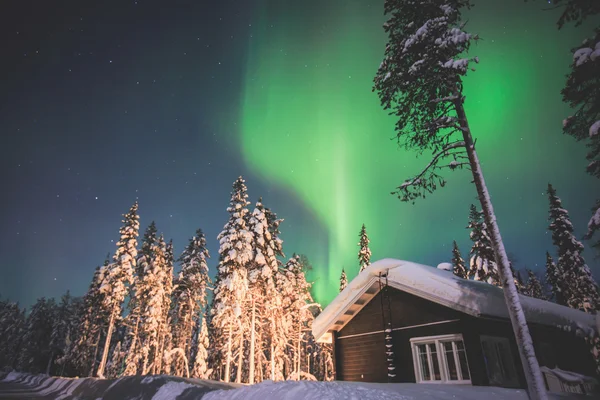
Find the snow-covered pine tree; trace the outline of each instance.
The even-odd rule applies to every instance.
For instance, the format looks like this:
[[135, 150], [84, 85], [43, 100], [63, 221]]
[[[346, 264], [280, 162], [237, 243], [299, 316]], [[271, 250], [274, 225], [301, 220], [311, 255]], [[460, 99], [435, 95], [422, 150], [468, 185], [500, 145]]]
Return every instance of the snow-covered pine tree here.
[[262, 346], [264, 342], [269, 342], [276, 330], [276, 322], [275, 316], [267, 315], [267, 311], [280, 311], [273, 307], [268, 307], [266, 303], [270, 304], [272, 299], [267, 297], [276, 294], [274, 279], [278, 264], [272, 242], [264, 207], [262, 203], [262, 198], [259, 198], [249, 219], [248, 229], [253, 233], [253, 258], [248, 265], [248, 288], [244, 305], [244, 313], [250, 316], [249, 326], [248, 345], [249, 358], [248, 363], [248, 383], [253, 384], [256, 380], [256, 371], [261, 368], [260, 357], [263, 350]]
[[543, 300], [547, 300], [542, 287], [541, 283], [535, 274], [532, 270], [526, 269], [528, 277], [527, 283], [522, 293], [527, 296]]
[[370, 241], [367, 234], [366, 229], [364, 223], [359, 234], [360, 240], [358, 246], [360, 247], [358, 255], [359, 264], [360, 270], [359, 268], [359, 273], [363, 271], [370, 263], [371, 253], [369, 246]]
[[61, 298], [61, 302], [57, 306], [53, 321], [52, 331], [50, 341], [50, 358], [46, 372], [46, 374], [57, 373], [53, 369], [54, 363], [62, 358], [67, 350], [67, 340], [69, 336], [73, 318], [73, 306], [72, 308], [73, 299], [68, 290]]
[[[600, 26], [596, 25], [594, 33], [580, 45], [573, 49], [573, 60], [566, 84], [561, 92], [564, 102], [570, 105], [571, 109], [576, 110], [574, 114], [563, 121], [563, 131], [577, 140], [586, 142], [586, 146], [590, 149], [586, 157], [589, 162], [586, 172], [600, 179], [600, 101], [597, 94], [600, 86]], [[595, 0], [552, 0], [556, 7], [565, 6], [558, 20], [558, 28], [561, 29], [566, 23], [574, 22], [575, 26], [579, 26], [587, 19], [600, 14], [600, 3]], [[588, 230], [584, 238], [589, 241], [600, 229], [600, 199], [597, 199], [592, 211], [592, 215], [588, 223]], [[600, 239], [597, 239], [591, 246], [600, 251]]]
[[[200, 324], [201, 312], [206, 306], [207, 287], [211, 283], [208, 274], [207, 260], [210, 256], [206, 244], [206, 240], [202, 230], [198, 229], [181, 255], [178, 260], [181, 264], [181, 270], [175, 284], [173, 295], [174, 302], [172, 322], [173, 348], [181, 348], [188, 362], [192, 362], [191, 346], [193, 333]], [[173, 375], [183, 376], [184, 370], [183, 360], [176, 359], [173, 366]], [[206, 364], [206, 356], [199, 355], [204, 358]], [[202, 329], [206, 330], [206, 325]]]
[[384, 11], [391, 17], [383, 26], [389, 38], [385, 51], [385, 55], [374, 80], [374, 89], [378, 94], [383, 108], [389, 110], [397, 119], [396, 129], [398, 139], [409, 149], [432, 152], [432, 159], [422, 171], [412, 178], [405, 181], [396, 192], [402, 201], [412, 201], [434, 191], [439, 186], [444, 186], [446, 182], [439, 172], [445, 167], [455, 171], [466, 165], [471, 171], [498, 265], [506, 302], [518, 346], [530, 397], [534, 400], [547, 398], [544, 381], [537, 362], [528, 328], [516, 289], [510, 275], [510, 267], [488, 190], [485, 181], [464, 107], [463, 78], [477, 58], [465, 56], [472, 42], [479, 38], [465, 31], [465, 24], [460, 13], [471, 6], [470, 0], [385, 0]]
[[102, 355], [100, 363], [98, 367], [97, 376], [103, 378], [115, 324], [119, 321], [123, 302], [128, 293], [128, 286], [132, 283], [134, 270], [136, 266], [137, 248], [137, 240], [139, 229], [138, 203], [134, 202], [128, 213], [124, 215], [123, 225], [120, 229], [120, 239], [117, 243], [117, 249], [113, 258], [114, 262], [106, 267], [104, 278], [99, 291], [103, 294], [104, 306], [109, 312], [110, 316]]
[[471, 229], [470, 237], [473, 243], [470, 253], [470, 265], [468, 273], [468, 277], [475, 280], [487, 282], [496, 286], [501, 286], [492, 245], [485, 222], [483, 220], [483, 211], [478, 211], [474, 204], [470, 205], [469, 222], [467, 229]]
[[105, 306], [103, 295], [100, 291], [101, 284], [104, 280], [104, 274], [109, 263], [109, 256], [102, 267], [96, 267], [89, 289], [83, 297], [81, 304], [77, 311], [77, 315], [75, 323], [74, 333], [67, 350], [67, 354], [61, 359], [61, 364], [66, 365], [74, 369], [75, 375], [80, 376], [92, 376], [95, 370], [99, 348], [103, 331], [108, 324], [109, 313]]
[[[159, 373], [170, 374], [171, 370], [172, 344], [172, 335], [170, 318], [171, 316], [171, 306], [174, 282], [174, 252], [172, 240], [166, 244], [165, 251], [165, 260], [162, 283], [162, 313], [160, 316], [160, 322], [158, 336], [159, 343], [155, 365], [154, 373]], [[165, 361], [167, 361], [165, 366]]]
[[520, 272], [521, 271], [515, 271], [512, 261], [509, 261], [510, 268], [514, 283], [518, 293], [522, 293], [525, 289], [525, 284], [522, 279]]
[[25, 322], [25, 311], [20, 309], [18, 303], [8, 301], [9, 299], [0, 301], [0, 369], [4, 367], [10, 369], [16, 368], [21, 346], [21, 339], [24, 332]]
[[554, 188], [549, 184], [547, 189], [550, 204], [549, 215], [550, 224], [549, 229], [552, 233], [553, 244], [557, 247], [558, 260], [557, 265], [558, 271], [562, 271], [562, 279], [564, 283], [561, 292], [567, 305], [572, 308], [594, 314], [600, 307], [600, 296], [598, 292], [598, 287], [592, 275], [590, 270], [581, 254], [584, 249], [583, 245], [576, 238], [573, 234], [574, 229], [570, 220], [567, 210], [562, 207], [562, 203]]
[[[248, 273], [249, 287], [246, 301], [247, 313], [250, 317], [249, 324], [249, 346], [248, 379], [250, 384], [261, 380], [266, 375], [275, 380], [276, 351], [272, 353], [271, 349], [280, 348], [277, 338], [282, 332], [281, 292], [276, 288], [276, 276], [281, 265], [276, 256], [284, 257], [280, 236], [279, 226], [282, 221], [271, 209], [265, 208], [260, 197], [249, 219], [249, 229], [253, 234], [253, 243], [254, 257], [248, 265]], [[268, 360], [263, 357], [268, 353]]]
[[106, 376], [111, 379], [114, 379], [120, 377], [124, 366], [124, 362], [126, 354], [122, 348], [121, 341], [118, 341], [110, 353], [112, 354], [111, 359], [108, 363], [106, 369]]
[[546, 252], [546, 272], [545, 274], [547, 283], [549, 284], [552, 296], [557, 304], [563, 305], [567, 305], [566, 300], [564, 293], [565, 287], [564, 274], [561, 267], [556, 264], [553, 259], [549, 252]]
[[[597, 94], [600, 89], [600, 26], [597, 26], [593, 36], [587, 39], [583, 43], [573, 50], [573, 64], [565, 86], [562, 91], [563, 101], [576, 110], [574, 114], [563, 121], [564, 132], [579, 141], [584, 141], [589, 150], [586, 157], [589, 162], [586, 169], [588, 174], [600, 179], [600, 100]], [[597, 199], [592, 211], [592, 215], [588, 223], [588, 229], [584, 239], [592, 239], [600, 229], [600, 199]], [[600, 238], [596, 237], [596, 241], [591, 245], [600, 251]], [[600, 8], [596, 2], [591, 1], [587, 4], [595, 3], [595, 12], [599, 14]], [[585, 1], [579, 3], [585, 5]]]
[[51, 358], [50, 343], [53, 325], [53, 319], [56, 312], [56, 305], [54, 299], [47, 299], [42, 297], [33, 305], [25, 323], [25, 327], [22, 338], [22, 347], [19, 357], [18, 366], [19, 370], [37, 374], [46, 372]]
[[206, 319], [203, 318], [201, 322], [201, 326], [197, 342], [197, 348], [192, 369], [191, 376], [195, 378], [204, 379], [208, 379], [212, 371], [208, 366], [207, 359], [208, 361], [208, 354], [209, 340]]
[[128, 376], [135, 375], [141, 367], [141, 360], [142, 362], [140, 347], [145, 338], [140, 337], [140, 316], [141, 310], [147, 308], [147, 299], [140, 283], [143, 280], [144, 274], [154, 256], [153, 251], [157, 242], [157, 230], [155, 222], [153, 220], [146, 229], [142, 241], [141, 250], [138, 255], [133, 282], [130, 288], [131, 296], [128, 306], [129, 312], [125, 319], [126, 331], [126, 335], [123, 348], [126, 353], [123, 375]]
[[453, 255], [452, 259], [453, 271], [454, 275], [458, 276], [458, 277], [466, 279], [468, 272], [458, 247], [456, 241], [453, 241], [453, 249], [452, 251]]
[[340, 282], [339, 291], [341, 292], [347, 287], [348, 283], [347, 276], [343, 267], [342, 270], [340, 278]]
[[219, 253], [219, 261], [211, 310], [210, 334], [213, 353], [211, 357], [217, 377], [227, 382], [231, 379], [233, 352], [244, 351], [241, 347], [242, 342], [234, 342], [234, 332], [239, 331], [243, 303], [248, 285], [247, 278], [247, 264], [253, 258], [252, 243], [252, 235], [247, 226], [247, 216], [248, 210], [247, 191], [244, 180], [241, 176], [234, 182], [231, 196], [230, 205], [227, 209], [230, 215], [228, 220], [218, 238], [220, 244]]
[[140, 311], [138, 334], [140, 342], [139, 345], [139, 351], [141, 358], [141, 366], [139, 371], [144, 375], [151, 373], [160, 373], [155, 369], [159, 366], [162, 359], [160, 336], [163, 331], [163, 326], [166, 322], [164, 318], [164, 299], [165, 283], [167, 272], [167, 263], [166, 244], [162, 235], [152, 247], [152, 257], [146, 266], [138, 283], [137, 288], [140, 298], [145, 299]]

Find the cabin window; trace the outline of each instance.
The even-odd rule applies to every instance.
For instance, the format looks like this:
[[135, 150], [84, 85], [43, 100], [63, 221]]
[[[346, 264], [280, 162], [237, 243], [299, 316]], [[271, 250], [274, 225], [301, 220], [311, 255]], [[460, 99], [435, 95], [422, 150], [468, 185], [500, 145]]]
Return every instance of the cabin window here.
[[462, 383], [466, 384], [470, 383], [470, 375], [462, 335], [458, 334], [448, 335], [414, 338], [410, 339], [412, 350], [416, 381], [419, 383], [433, 383], [437, 382], [452, 383]]
[[510, 344], [507, 338], [490, 336], [481, 336], [481, 341], [484, 359], [486, 367], [489, 384], [493, 386], [512, 387], [518, 387], [519, 385], [514, 361], [511, 352]]
[[549, 342], [542, 342], [540, 343], [534, 343], [535, 352], [540, 366], [544, 366], [548, 367], [552, 369], [557, 366], [555, 353], [554, 348]]

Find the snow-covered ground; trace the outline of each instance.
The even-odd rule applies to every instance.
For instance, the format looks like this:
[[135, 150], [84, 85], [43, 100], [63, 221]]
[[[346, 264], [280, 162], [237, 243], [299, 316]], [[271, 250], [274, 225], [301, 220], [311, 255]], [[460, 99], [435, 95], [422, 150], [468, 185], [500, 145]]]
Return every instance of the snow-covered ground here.
[[[267, 381], [258, 384], [237, 389], [222, 391], [214, 391], [206, 394], [202, 399], [209, 400], [265, 400], [269, 399], [290, 400], [384, 400], [392, 399], [403, 400], [447, 400], [451, 399], [470, 400], [528, 400], [527, 394], [524, 390], [464, 385], [440, 384], [421, 384], [407, 383], [389, 384], [379, 383], [298, 381], [273, 382]], [[572, 394], [557, 394], [551, 393], [550, 399], [591, 399], [596, 397]]]
[[[19, 396], [19, 392], [14, 392], [14, 398], [49, 398], [66, 400], [71, 399], [92, 398], [108, 400], [116, 399], [123, 400], [189, 400], [193, 399], [214, 400], [378, 400], [396, 399], [401, 400], [529, 400], [525, 390], [463, 385], [439, 384], [420, 384], [406, 383], [392, 384], [376, 383], [293, 381], [276, 382], [266, 381], [258, 384], [233, 388], [227, 384], [218, 382], [176, 378], [167, 376], [137, 377], [122, 378], [113, 382], [98, 380], [93, 378], [77, 379], [56, 378], [40, 375], [35, 376], [17, 373], [11, 373], [3, 379], [0, 375], [0, 399], [7, 398], [2, 392], [2, 383], [18, 383], [27, 389], [25, 396], [32, 395], [32, 397]], [[572, 394], [559, 394], [551, 393], [550, 400], [588, 400], [599, 397]]]

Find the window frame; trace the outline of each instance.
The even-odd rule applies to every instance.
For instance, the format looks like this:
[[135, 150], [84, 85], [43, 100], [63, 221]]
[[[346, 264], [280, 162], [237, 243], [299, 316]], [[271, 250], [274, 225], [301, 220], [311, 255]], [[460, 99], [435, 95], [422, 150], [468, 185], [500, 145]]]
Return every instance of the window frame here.
[[[411, 338], [410, 342], [416, 381], [418, 383], [426, 383], [461, 384], [473, 384], [470, 378], [471, 373], [466, 355], [466, 349], [462, 334], [447, 334], [432, 336]], [[422, 368], [418, 347], [420, 345], [427, 345], [429, 344], [435, 345], [440, 373], [440, 380], [424, 380], [421, 373]], [[453, 351], [455, 367], [456, 368], [458, 380], [451, 380], [448, 365], [448, 359], [446, 356], [446, 351], [443, 344], [451, 341]], [[466, 366], [469, 374], [469, 379], [463, 379], [459, 356], [459, 352], [455, 343], [460, 340], [463, 344], [463, 350], [465, 353]], [[431, 353], [428, 346], [426, 346], [427, 353], [428, 365], [430, 371], [430, 375], [433, 376], [433, 365], [431, 357]]]

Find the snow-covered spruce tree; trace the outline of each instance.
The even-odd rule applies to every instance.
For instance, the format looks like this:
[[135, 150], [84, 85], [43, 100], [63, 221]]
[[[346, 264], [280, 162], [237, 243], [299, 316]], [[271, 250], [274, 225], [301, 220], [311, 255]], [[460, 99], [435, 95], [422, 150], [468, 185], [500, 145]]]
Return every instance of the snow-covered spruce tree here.
[[261, 368], [261, 354], [263, 350], [263, 345], [269, 346], [270, 340], [276, 333], [276, 327], [280, 311], [275, 305], [277, 293], [274, 278], [280, 263], [276, 257], [276, 245], [271, 234], [265, 208], [260, 197], [249, 219], [248, 229], [253, 233], [253, 258], [248, 264], [248, 288], [244, 305], [244, 313], [250, 316], [248, 342], [249, 349], [248, 372], [248, 383], [253, 384], [256, 380], [256, 371]]
[[279, 279], [286, 284], [281, 287], [283, 305], [283, 309], [288, 311], [284, 317], [283, 331], [289, 342], [287, 346], [289, 357], [292, 362], [291, 369], [291, 373], [286, 378], [300, 380], [308, 371], [301, 371], [307, 357], [306, 344], [309, 339], [309, 332], [314, 316], [310, 308], [319, 306], [313, 302], [310, 292], [311, 284], [307, 282], [303, 268], [299, 256], [293, 255], [286, 264]]
[[552, 240], [557, 249], [558, 260], [557, 265], [558, 271], [562, 271], [562, 280], [564, 284], [562, 288], [562, 294], [566, 303], [569, 307], [590, 313], [594, 313], [600, 308], [600, 297], [597, 284], [591, 274], [590, 270], [581, 254], [585, 248], [576, 238], [573, 234], [574, 229], [570, 220], [567, 210], [562, 207], [562, 203], [554, 188], [549, 184], [547, 190], [550, 204], [549, 215], [550, 224], [549, 229], [552, 233]]
[[[563, 121], [563, 132], [580, 141], [586, 141], [586, 145], [590, 150], [587, 155], [589, 162], [586, 172], [600, 179], [600, 97], [597, 93], [600, 89], [600, 26], [596, 25], [594, 33], [580, 45], [573, 49], [573, 60], [566, 84], [561, 93], [564, 101], [574, 109], [575, 113]], [[562, 7], [562, 12], [557, 22], [558, 28], [563, 28], [565, 24], [573, 22], [575, 26], [579, 26], [587, 19], [591, 19], [600, 13], [600, 3], [595, 0], [553, 0], [554, 7]], [[592, 216], [589, 221], [585, 239], [592, 239], [600, 228], [600, 199], [597, 199], [596, 203], [592, 209]], [[600, 251], [600, 237], [591, 245]]]
[[104, 278], [104, 274], [109, 263], [109, 257], [102, 267], [96, 267], [91, 283], [78, 308], [75, 324], [74, 333], [67, 350], [66, 354], [60, 361], [60, 363], [74, 369], [75, 376], [92, 376], [95, 370], [99, 348], [103, 331], [108, 324], [109, 313], [106, 308], [100, 288]]
[[[501, 283], [495, 259], [492, 243], [485, 223], [483, 220], [483, 211], [478, 211], [473, 203], [470, 208], [469, 221], [467, 229], [471, 229], [470, 237], [473, 243], [470, 253], [470, 265], [468, 275], [470, 279], [487, 282], [496, 286], [501, 286]], [[512, 269], [509, 261], [509, 269], [512, 277]]]
[[[588, 161], [587, 172], [596, 178], [600, 178], [600, 48], [600, 26], [597, 26], [594, 35], [586, 40], [577, 48], [573, 50], [573, 60], [566, 84], [562, 91], [563, 101], [576, 111], [573, 115], [564, 120], [564, 132], [579, 141], [585, 141], [589, 150], [587, 156]], [[588, 230], [584, 239], [592, 239], [600, 229], [600, 199], [597, 199], [592, 211], [592, 215], [588, 223]], [[600, 251], [600, 238], [596, 236], [596, 241], [591, 245]], [[596, 1], [596, 13], [600, 8]]]
[[347, 276], [343, 267], [340, 277], [340, 282], [339, 291], [341, 292], [347, 287], [348, 283]]
[[172, 346], [171, 314], [172, 306], [171, 308], [174, 280], [174, 250], [172, 240], [166, 244], [165, 251], [165, 261], [164, 270], [162, 276], [163, 278], [161, 283], [163, 288], [162, 297], [162, 313], [160, 317], [161, 324], [159, 325], [158, 340], [159, 344], [155, 364], [154, 373], [158, 373], [171, 374], [171, 362], [173, 354], [182, 354], [178, 352], [175, 353], [171, 352]]
[[67, 343], [71, 334], [70, 330], [72, 325], [73, 315], [73, 299], [68, 290], [61, 298], [61, 302], [57, 306], [53, 321], [52, 331], [50, 341], [50, 358], [46, 372], [49, 375], [53, 373], [56, 374], [57, 371], [53, 370], [54, 363], [62, 358], [67, 350]]
[[458, 247], [456, 241], [453, 241], [453, 248], [452, 252], [453, 256], [452, 259], [453, 271], [454, 275], [458, 276], [458, 277], [466, 279], [468, 272]]
[[252, 235], [247, 226], [247, 216], [248, 210], [247, 191], [244, 180], [241, 176], [234, 182], [231, 196], [230, 205], [227, 209], [230, 215], [228, 220], [218, 238], [220, 243], [219, 254], [219, 260], [211, 309], [210, 334], [213, 353], [211, 357], [213, 367], [216, 372], [216, 377], [228, 382], [231, 378], [232, 357], [235, 351], [243, 351], [243, 348], [236, 348], [242, 343], [234, 341], [234, 333], [240, 330], [242, 307], [248, 285], [247, 278], [247, 264], [253, 258], [252, 245]]
[[56, 305], [54, 299], [47, 299], [42, 297], [33, 305], [25, 323], [25, 328], [23, 332], [22, 341], [23, 345], [19, 356], [18, 369], [35, 374], [46, 372], [51, 359], [50, 348], [50, 342], [53, 324], [53, 319], [56, 312]]
[[121, 341], [118, 341], [114, 347], [111, 352], [111, 360], [107, 364], [106, 371], [106, 375], [109, 379], [113, 379], [117, 378], [121, 375], [126, 354], [122, 348]]
[[452, 170], [467, 166], [471, 171], [498, 265], [506, 301], [527, 383], [530, 397], [537, 400], [547, 398], [544, 381], [537, 362], [531, 338], [517, 292], [511, 277], [508, 259], [503, 243], [464, 108], [463, 79], [472, 63], [479, 59], [464, 57], [472, 41], [477, 40], [477, 36], [464, 32], [465, 24], [461, 19], [461, 10], [471, 6], [470, 0], [417, 0], [408, 2], [401, 0], [386, 0], [384, 8], [390, 19], [383, 25], [389, 37], [384, 59], [376, 74], [374, 90], [378, 93], [383, 107], [397, 117], [396, 127], [398, 139], [409, 149], [432, 152], [432, 159], [424, 169], [414, 177], [404, 182], [396, 192], [402, 201], [413, 201], [447, 183], [439, 173], [442, 168], [447, 167]]
[[123, 225], [120, 229], [120, 239], [117, 243], [117, 249], [113, 258], [113, 263], [107, 266], [104, 275], [104, 279], [99, 290], [103, 295], [104, 306], [108, 311], [110, 316], [102, 355], [100, 363], [98, 367], [97, 376], [103, 378], [115, 324], [119, 321], [123, 302], [128, 293], [128, 287], [133, 280], [133, 274], [136, 266], [137, 248], [137, 240], [139, 229], [138, 203], [134, 202], [128, 213], [124, 215]]
[[209, 340], [206, 319], [201, 320], [201, 326], [197, 341], [197, 348], [193, 363], [191, 375], [192, 377], [202, 379], [208, 379], [212, 371], [208, 366], [207, 359], [208, 361], [208, 354]]
[[123, 349], [126, 353], [123, 375], [128, 376], [137, 374], [142, 362], [140, 346], [144, 339], [140, 335], [140, 318], [141, 310], [147, 308], [147, 299], [141, 282], [144, 277], [144, 273], [148, 268], [150, 263], [153, 258], [153, 250], [157, 242], [157, 230], [155, 222], [153, 220], [145, 231], [142, 241], [141, 250], [138, 255], [133, 282], [130, 288], [131, 297], [128, 306], [129, 312], [125, 318], [126, 334]]
[[527, 284], [524, 289], [523, 294], [527, 296], [543, 300], [547, 300], [542, 287], [541, 283], [535, 274], [532, 270], [526, 269], [528, 276]]
[[18, 360], [21, 346], [21, 338], [23, 334], [25, 323], [25, 314], [23, 309], [22, 311], [17, 303], [7, 300], [0, 301], [0, 369], [4, 368], [14, 369]]
[[143, 375], [150, 373], [160, 373], [156, 369], [160, 364], [162, 357], [160, 340], [166, 323], [165, 318], [164, 305], [165, 281], [167, 277], [167, 256], [166, 243], [161, 235], [156, 243], [152, 246], [152, 257], [144, 270], [141, 278], [138, 282], [138, 291], [140, 298], [144, 298], [144, 303], [140, 310], [139, 325], [138, 333], [140, 342], [139, 347], [139, 351], [141, 358], [141, 366], [139, 371]]
[[[202, 230], [198, 229], [181, 255], [178, 260], [181, 264], [181, 270], [175, 284], [173, 295], [174, 302], [172, 324], [173, 348], [181, 348], [189, 364], [192, 362], [191, 346], [193, 333], [200, 324], [201, 312], [206, 306], [207, 287], [211, 283], [208, 274], [207, 260], [210, 256], [206, 244], [206, 240]], [[183, 360], [177, 358], [173, 364], [173, 374], [177, 376], [183, 376], [184, 372]], [[204, 354], [204, 360], [206, 364], [206, 358]]]
[[367, 234], [366, 229], [364, 223], [359, 234], [360, 240], [358, 244], [359, 248], [358, 256], [359, 264], [360, 270], [359, 268], [359, 273], [363, 271], [370, 263], [371, 253], [369, 246], [370, 241]]
[[562, 270], [554, 261], [551, 255], [546, 251], [546, 272], [545, 274], [547, 283], [549, 284], [551, 293], [554, 300], [557, 304], [563, 305], [567, 305], [565, 295], [564, 296], [565, 287], [564, 274]]
[[515, 271], [512, 261], [511, 262], [509, 258], [509, 263], [511, 272], [516, 289], [518, 293], [522, 294], [524, 291], [526, 286], [522, 279], [520, 271]]

